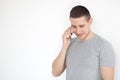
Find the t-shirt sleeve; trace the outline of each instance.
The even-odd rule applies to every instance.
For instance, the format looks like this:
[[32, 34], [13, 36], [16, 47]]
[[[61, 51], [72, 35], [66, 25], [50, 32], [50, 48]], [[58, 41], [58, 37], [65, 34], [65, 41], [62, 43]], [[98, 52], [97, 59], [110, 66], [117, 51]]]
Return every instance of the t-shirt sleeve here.
[[105, 43], [102, 49], [101, 48], [100, 57], [100, 66], [105, 66], [114, 67], [115, 65], [115, 55], [112, 45], [109, 43]]

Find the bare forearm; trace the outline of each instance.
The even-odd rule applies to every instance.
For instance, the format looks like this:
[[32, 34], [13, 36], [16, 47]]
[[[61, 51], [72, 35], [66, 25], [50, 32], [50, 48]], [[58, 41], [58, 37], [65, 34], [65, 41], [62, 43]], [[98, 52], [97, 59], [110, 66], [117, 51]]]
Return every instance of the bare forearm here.
[[64, 47], [66, 46], [63, 46], [59, 54], [55, 60], [54, 61], [52, 65], [52, 72], [54, 76], [59, 76], [64, 70], [66, 66], [65, 65], [65, 60], [67, 48]]
[[65, 70], [66, 66], [66, 62], [65, 59], [66, 61], [66, 56], [67, 48], [69, 47], [71, 40], [71, 36], [73, 32], [72, 28], [73, 29], [74, 28], [70, 27], [69, 28], [65, 30], [64, 34], [62, 35], [63, 45], [61, 50], [59, 54], [55, 60], [54, 61], [52, 65], [52, 73], [54, 76], [58, 76]]
[[101, 72], [102, 80], [114, 80], [114, 68], [110, 67], [102, 66], [101, 68], [100, 66]]
[[115, 80], [113, 79], [101, 79], [104, 80]]
[[103, 78], [101, 79], [103, 80], [114, 80], [114, 77], [105, 77]]

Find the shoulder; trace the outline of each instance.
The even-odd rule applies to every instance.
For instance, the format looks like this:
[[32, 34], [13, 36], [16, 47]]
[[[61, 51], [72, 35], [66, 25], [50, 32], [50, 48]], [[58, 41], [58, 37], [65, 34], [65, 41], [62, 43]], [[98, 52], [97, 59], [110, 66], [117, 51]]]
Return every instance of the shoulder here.
[[110, 42], [102, 37], [96, 34], [96, 38], [95, 43], [100, 47], [107, 47], [112, 46]]

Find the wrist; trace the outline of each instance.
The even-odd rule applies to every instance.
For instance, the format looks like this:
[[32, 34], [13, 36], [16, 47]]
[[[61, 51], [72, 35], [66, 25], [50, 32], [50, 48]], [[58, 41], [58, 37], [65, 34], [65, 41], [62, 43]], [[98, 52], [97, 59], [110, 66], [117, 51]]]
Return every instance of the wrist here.
[[68, 49], [68, 45], [64, 45], [63, 43], [62, 49], [67, 50]]

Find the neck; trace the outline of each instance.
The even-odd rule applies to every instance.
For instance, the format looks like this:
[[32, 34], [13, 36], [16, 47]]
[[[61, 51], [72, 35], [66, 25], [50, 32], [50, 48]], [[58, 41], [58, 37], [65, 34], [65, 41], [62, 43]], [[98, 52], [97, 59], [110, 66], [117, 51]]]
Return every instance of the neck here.
[[91, 38], [95, 35], [91, 30], [88, 34], [88, 35], [85, 40], [87, 40]]

